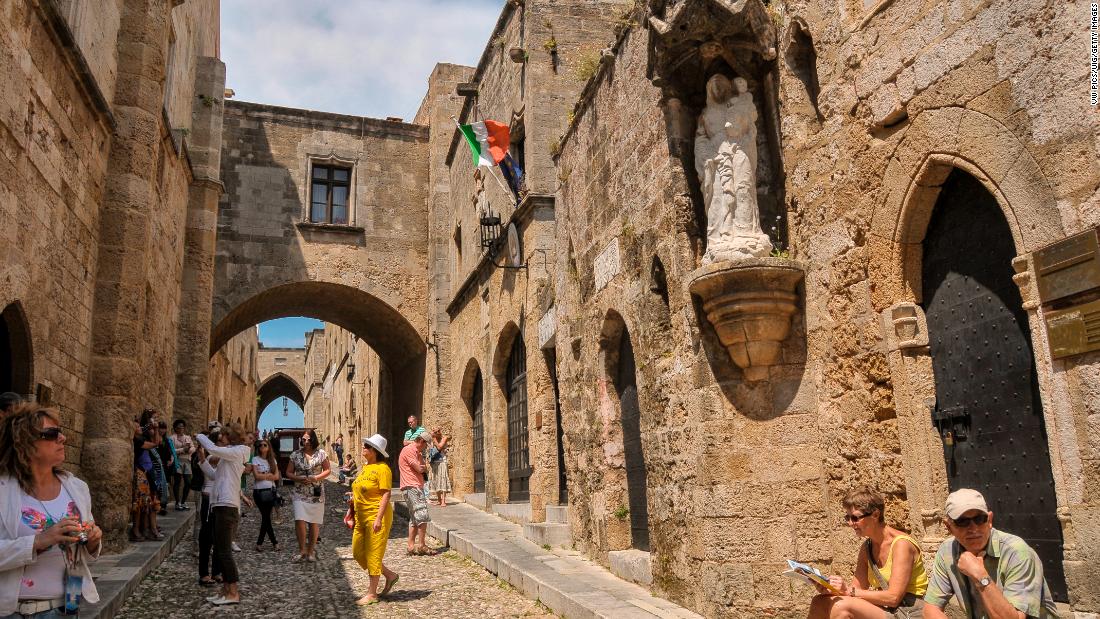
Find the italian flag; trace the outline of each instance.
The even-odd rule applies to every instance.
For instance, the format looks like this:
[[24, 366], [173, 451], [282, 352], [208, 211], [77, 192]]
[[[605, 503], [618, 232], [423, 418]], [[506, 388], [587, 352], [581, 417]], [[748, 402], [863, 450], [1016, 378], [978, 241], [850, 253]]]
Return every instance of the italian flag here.
[[507, 125], [491, 120], [485, 120], [466, 125], [458, 125], [471, 150], [475, 166], [486, 166], [491, 167], [500, 163], [506, 156], [509, 146], [509, 129]]

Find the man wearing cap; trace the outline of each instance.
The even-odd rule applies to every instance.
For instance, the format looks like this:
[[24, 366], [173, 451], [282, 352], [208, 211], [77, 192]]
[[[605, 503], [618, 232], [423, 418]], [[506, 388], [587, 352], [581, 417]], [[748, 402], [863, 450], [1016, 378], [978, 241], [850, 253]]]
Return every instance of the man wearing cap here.
[[956, 597], [970, 619], [1045, 619], [1059, 616], [1044, 577], [1042, 564], [1036, 552], [1020, 537], [992, 528], [993, 513], [989, 511], [984, 498], [977, 490], [959, 489], [947, 496], [945, 524], [953, 537], [940, 544], [930, 576], [923, 614], [924, 619], [947, 619], [943, 609], [952, 596]]
[[[431, 435], [425, 431], [412, 436], [413, 441], [403, 447], [398, 458], [398, 465], [400, 476], [400, 486], [404, 496], [409, 518], [408, 554], [426, 554], [430, 552], [425, 543], [427, 524], [430, 520], [426, 495], [423, 491], [423, 476], [426, 467], [423, 456]], [[415, 545], [417, 534], [419, 534], [419, 546]]]

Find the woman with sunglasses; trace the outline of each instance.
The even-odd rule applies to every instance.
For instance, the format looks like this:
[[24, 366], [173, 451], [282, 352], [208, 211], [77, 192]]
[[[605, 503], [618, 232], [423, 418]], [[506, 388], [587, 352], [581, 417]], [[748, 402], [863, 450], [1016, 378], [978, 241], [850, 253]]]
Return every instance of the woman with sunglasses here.
[[836, 576], [831, 576], [828, 581], [835, 592], [823, 590], [811, 603], [809, 619], [915, 619], [921, 616], [928, 580], [919, 546], [911, 536], [886, 524], [884, 517], [884, 500], [882, 495], [868, 488], [858, 488], [846, 494], [842, 501], [845, 512], [844, 520], [857, 536], [865, 539], [858, 552], [854, 579], [849, 583]]
[[102, 532], [92, 518], [90, 494], [87, 484], [64, 470], [66, 436], [60, 429], [58, 411], [33, 404], [22, 404], [0, 422], [0, 510], [0, 617], [56, 617], [66, 605], [66, 596], [75, 605], [81, 596], [92, 604], [100, 600], [86, 562], [98, 558], [101, 548]]
[[392, 522], [392, 507], [391, 502], [392, 472], [385, 461], [388, 456], [386, 449], [388, 441], [378, 433], [363, 440], [362, 454], [365, 464], [353, 482], [349, 508], [344, 520], [345, 524], [352, 529], [352, 548], [353, 556], [359, 565], [369, 573], [369, 592], [356, 602], [360, 605], [371, 605], [379, 602], [378, 586], [380, 577], [384, 575], [387, 581], [380, 595], [388, 594], [400, 577], [382, 563]]
[[299, 553], [294, 562], [308, 561], [312, 562], [316, 561], [315, 550], [323, 521], [325, 506], [323, 481], [330, 475], [330, 465], [328, 456], [319, 446], [315, 430], [309, 429], [300, 438], [300, 448], [291, 454], [285, 472], [287, 478], [295, 482], [292, 492], [293, 509]]
[[256, 454], [252, 459], [252, 473], [254, 478], [253, 489], [253, 499], [261, 515], [261, 524], [256, 544], [256, 552], [262, 551], [262, 546], [265, 536], [269, 537], [274, 551], [279, 551], [279, 547], [272, 524], [272, 510], [276, 502], [277, 483], [281, 478], [278, 470], [275, 456], [268, 440], [262, 440], [257, 443], [255, 450]]

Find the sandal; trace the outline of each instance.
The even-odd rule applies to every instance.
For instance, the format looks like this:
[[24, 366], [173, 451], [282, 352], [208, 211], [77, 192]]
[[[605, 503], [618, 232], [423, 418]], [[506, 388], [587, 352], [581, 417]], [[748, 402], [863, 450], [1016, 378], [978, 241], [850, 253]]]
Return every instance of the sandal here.
[[396, 585], [399, 580], [399, 574], [395, 574], [392, 579], [386, 579], [386, 582], [380, 594], [381, 595], [387, 595], [391, 590], [394, 585]]
[[434, 555], [434, 550], [426, 546], [419, 546], [416, 551], [417, 554], [423, 556], [430, 556]]
[[200, 586], [209, 587], [219, 583], [208, 576], [199, 579], [198, 583]]
[[356, 604], [360, 606], [372, 605], [380, 602], [379, 597], [375, 596], [366, 595], [356, 601]]

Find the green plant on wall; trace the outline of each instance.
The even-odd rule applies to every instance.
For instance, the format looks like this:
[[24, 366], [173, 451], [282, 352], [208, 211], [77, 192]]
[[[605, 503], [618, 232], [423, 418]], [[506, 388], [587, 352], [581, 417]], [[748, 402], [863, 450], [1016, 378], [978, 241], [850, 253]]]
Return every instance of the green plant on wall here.
[[630, 512], [628, 507], [624, 505], [621, 505], [611, 514], [615, 517], [621, 521], [625, 521], [628, 517]]
[[558, 44], [555, 37], [552, 33], [543, 43], [543, 48], [549, 53], [553, 55], [557, 53], [558, 48]]
[[582, 82], [588, 82], [597, 72], [600, 65], [600, 55], [596, 52], [588, 52], [583, 55], [579, 59], [574, 72], [576, 78]]

